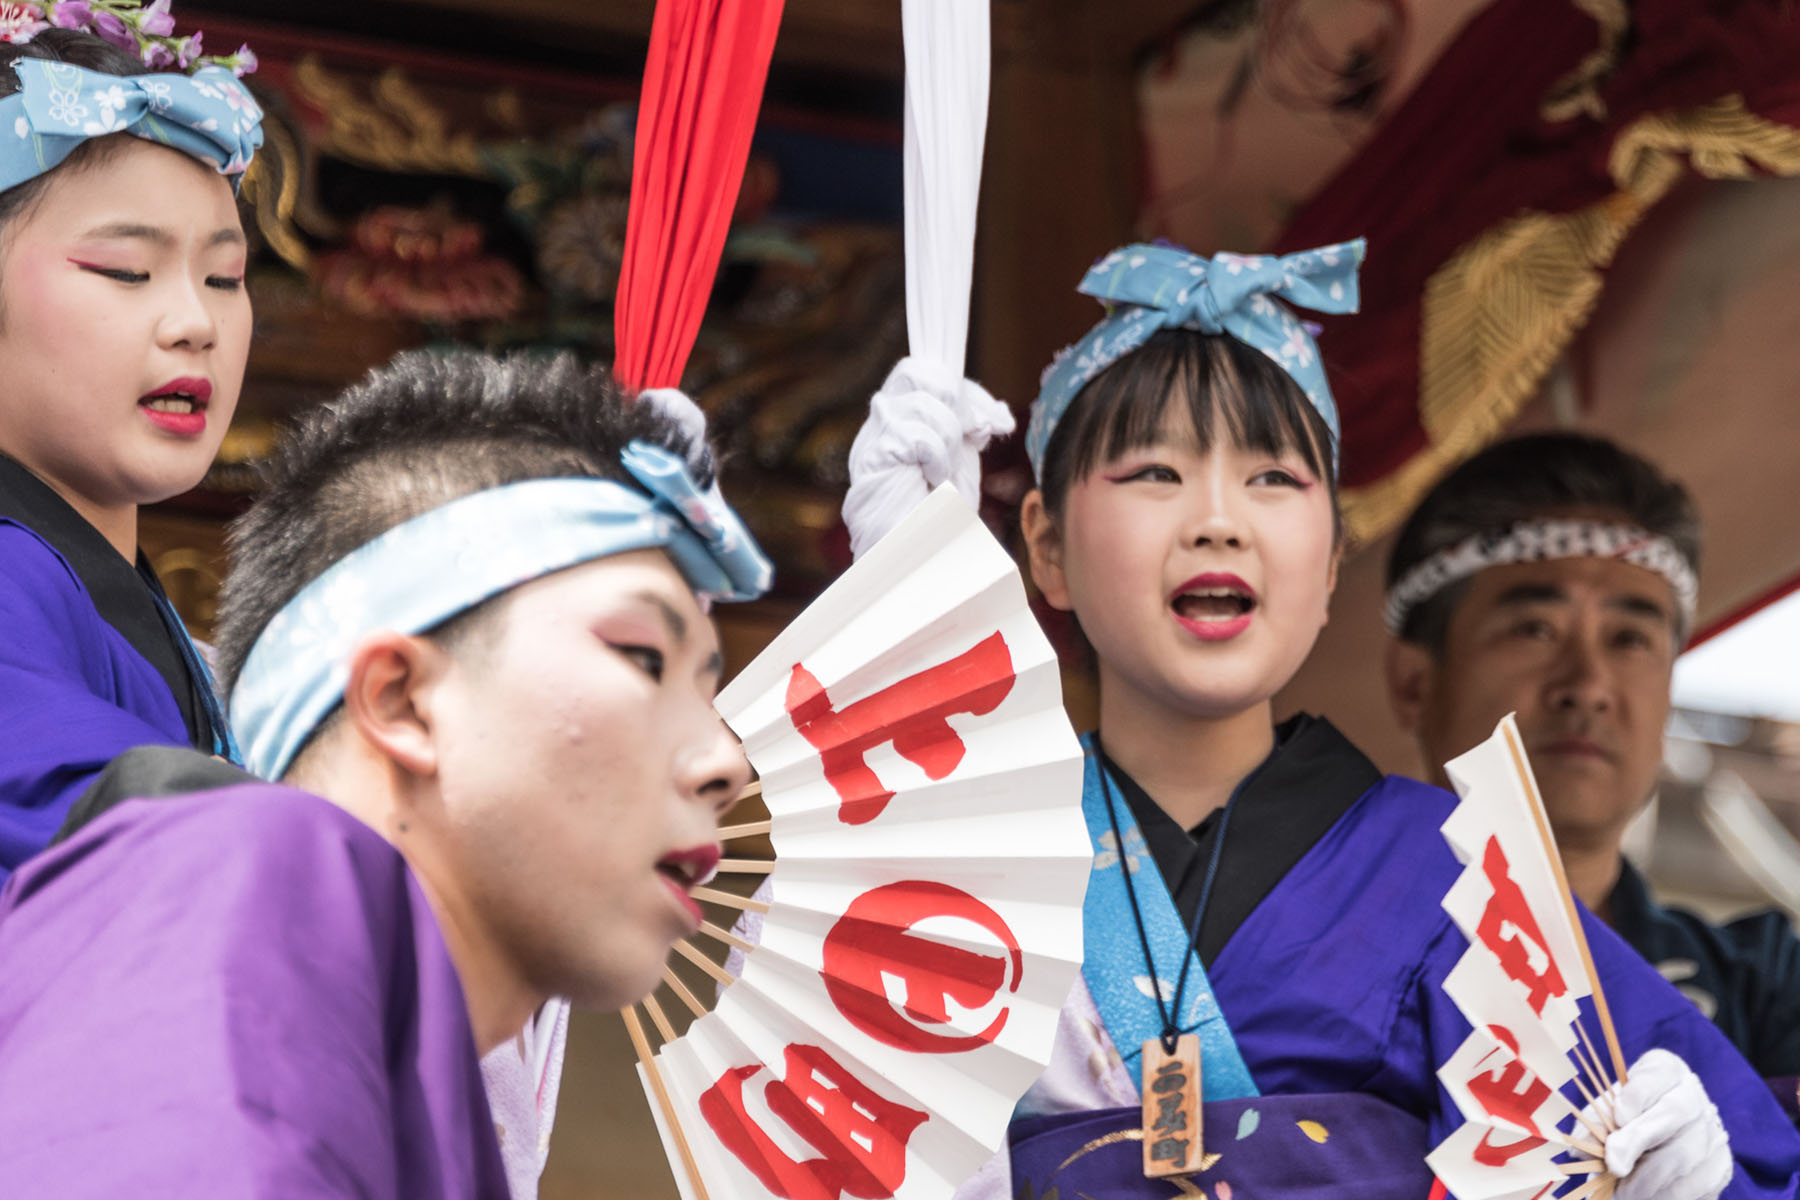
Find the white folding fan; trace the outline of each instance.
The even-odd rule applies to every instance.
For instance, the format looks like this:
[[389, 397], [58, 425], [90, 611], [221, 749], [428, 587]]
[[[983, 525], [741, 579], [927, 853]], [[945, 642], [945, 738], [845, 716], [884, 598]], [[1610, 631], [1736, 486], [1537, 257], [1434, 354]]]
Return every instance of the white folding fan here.
[[[709, 922], [708, 934], [747, 953], [736, 981], [695, 947], [682, 950], [724, 986], [712, 1012], [672, 972], [667, 979], [697, 1018], [681, 1037], [653, 996], [646, 1009], [666, 1043], [652, 1055], [643, 1022], [627, 1013], [648, 1093], [685, 1198], [781, 1195], [788, 1200], [946, 1196], [1000, 1148], [1015, 1103], [1047, 1064], [1059, 1012], [1082, 962], [1082, 903], [1092, 852], [1080, 811], [1082, 754], [1062, 707], [1057, 658], [1031, 614], [1016, 566], [952, 488], [940, 488], [806, 610], [720, 696], [718, 706], [757, 768], [770, 821], [727, 831], [745, 837], [769, 831], [776, 856], [760, 943], [754, 948]], [[763, 905], [714, 887], [701, 898], [741, 908]], [[769, 871], [768, 863], [728, 859], [728, 867]]]
[[[1573, 1176], [1588, 1176], [1567, 1200], [1607, 1200], [1618, 1181], [1604, 1167], [1604, 1141], [1615, 1124], [1611, 1104], [1613, 1083], [1626, 1078], [1623, 1059], [1536, 785], [1515, 724], [1509, 714], [1490, 738], [1445, 767], [1462, 800], [1441, 829], [1465, 869], [1441, 902], [1470, 943], [1444, 983], [1445, 992], [1469, 1020], [1473, 1031], [1437, 1073], [1467, 1121], [1427, 1155], [1427, 1164], [1459, 1200], [1526, 1200], [1552, 1194]], [[1607, 1050], [1604, 1060], [1586, 1032], [1578, 1003], [1590, 1000]], [[1589, 1105], [1580, 1113], [1561, 1091], [1572, 1080]]]

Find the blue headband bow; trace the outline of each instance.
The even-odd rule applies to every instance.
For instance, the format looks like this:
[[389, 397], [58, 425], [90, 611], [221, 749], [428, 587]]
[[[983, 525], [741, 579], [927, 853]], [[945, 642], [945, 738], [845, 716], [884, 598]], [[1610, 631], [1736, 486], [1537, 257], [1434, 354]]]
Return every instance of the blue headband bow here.
[[270, 621], [252, 648], [231, 695], [231, 719], [251, 770], [268, 779], [280, 778], [316, 727], [342, 701], [350, 652], [361, 638], [379, 629], [421, 634], [498, 594], [544, 575], [594, 559], [647, 548], [664, 548], [694, 591], [722, 599], [752, 599], [767, 591], [772, 567], [736, 515], [716, 494], [699, 491], [679, 458], [659, 446], [634, 441], [621, 456], [624, 466], [652, 495], [612, 481], [584, 478], [540, 479], [503, 486], [464, 496], [399, 525], [348, 554], [307, 585]]
[[11, 63], [21, 90], [0, 100], [0, 190], [13, 187], [54, 169], [87, 139], [123, 132], [179, 150], [233, 177], [234, 188], [262, 141], [261, 108], [228, 68], [208, 65], [190, 76], [171, 73], [119, 76], [35, 58], [16, 58]]
[[1364, 256], [1365, 242], [1357, 240], [1285, 256], [1244, 256], [1222, 253], [1210, 259], [1175, 247], [1138, 244], [1114, 251], [1091, 267], [1077, 290], [1104, 301], [1110, 312], [1078, 342], [1060, 354], [1045, 373], [1026, 434], [1026, 451], [1040, 480], [1050, 436], [1077, 394], [1104, 369], [1143, 346], [1159, 329], [1180, 328], [1227, 334], [1264, 353], [1296, 381], [1330, 430], [1334, 465], [1340, 431], [1336, 407], [1313, 339], [1281, 300], [1315, 311], [1331, 313], [1355, 312], [1358, 304], [1357, 269]]

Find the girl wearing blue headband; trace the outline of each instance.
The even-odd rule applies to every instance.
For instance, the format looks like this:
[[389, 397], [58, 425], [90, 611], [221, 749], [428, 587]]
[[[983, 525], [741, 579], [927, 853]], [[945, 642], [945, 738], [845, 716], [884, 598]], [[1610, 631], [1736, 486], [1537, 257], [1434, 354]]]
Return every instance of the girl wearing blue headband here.
[[[1089, 737], [1084, 808], [1096, 855], [1085, 906], [1085, 968], [1063, 1018], [1053, 1063], [1016, 1112], [1009, 1152], [964, 1187], [962, 1199], [1023, 1196], [1295, 1195], [1423, 1200], [1434, 1186], [1424, 1155], [1462, 1121], [1434, 1075], [1468, 1031], [1441, 985], [1465, 947], [1439, 903], [1461, 869], [1437, 832], [1455, 798], [1423, 783], [1383, 775], [1327, 721], [1303, 714], [1277, 725], [1272, 700], [1303, 663], [1326, 619], [1342, 546], [1336, 501], [1337, 416], [1313, 338], [1287, 305], [1333, 313], [1355, 309], [1358, 242], [1282, 257], [1198, 256], [1167, 246], [1129, 246], [1096, 264], [1081, 289], [1108, 304], [1108, 316], [1047, 370], [1026, 439], [1039, 487], [1024, 500], [1022, 523], [1034, 577], [1050, 605], [1073, 614], [1097, 659], [1101, 726]], [[1605, 930], [1589, 922], [1588, 933], [1628, 1051], [1671, 1050], [1679, 1059], [1682, 1107], [1658, 1095], [1617, 1136], [1644, 1151], [1620, 1195], [1714, 1196], [1733, 1171], [1722, 1130], [1730, 1129], [1744, 1195], [1791, 1194], [1789, 1155], [1761, 1085], [1695, 1010]], [[1198, 1129], [1171, 1097], [1190, 1074], [1201, 1081]], [[1693, 1113], [1683, 1140], [1663, 1120], [1674, 1111]], [[1193, 1181], [1147, 1177], [1166, 1166], [1193, 1172]]]
[[[7, 567], [0, 579], [0, 720], [0, 879], [46, 844], [107, 760], [139, 743], [186, 744], [227, 758], [236, 754], [211, 679], [138, 545], [137, 509], [193, 488], [207, 472], [230, 422], [243, 381], [252, 315], [244, 284], [246, 249], [233, 189], [260, 140], [260, 112], [231, 69], [213, 62], [193, 74], [147, 70], [144, 62], [91, 32], [55, 26], [0, 50], [0, 368], [0, 555]], [[173, 59], [157, 32], [168, 15], [159, 8], [140, 10], [129, 25], [109, 6], [64, 4], [47, 13], [61, 23], [110, 17], [104, 27]]]

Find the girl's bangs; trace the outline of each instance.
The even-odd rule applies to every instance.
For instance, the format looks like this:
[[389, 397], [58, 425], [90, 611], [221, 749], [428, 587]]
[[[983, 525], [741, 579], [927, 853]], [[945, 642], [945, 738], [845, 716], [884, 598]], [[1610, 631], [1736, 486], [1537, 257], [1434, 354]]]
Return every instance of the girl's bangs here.
[[1330, 469], [1329, 430], [1293, 379], [1265, 355], [1231, 337], [1188, 330], [1165, 330], [1096, 377], [1079, 395], [1057, 431], [1046, 459], [1044, 488], [1047, 498], [1056, 498], [1106, 460], [1165, 440], [1176, 405], [1185, 405], [1191, 447], [1203, 455], [1222, 440], [1253, 451], [1275, 455], [1297, 452], [1315, 475], [1336, 485]]

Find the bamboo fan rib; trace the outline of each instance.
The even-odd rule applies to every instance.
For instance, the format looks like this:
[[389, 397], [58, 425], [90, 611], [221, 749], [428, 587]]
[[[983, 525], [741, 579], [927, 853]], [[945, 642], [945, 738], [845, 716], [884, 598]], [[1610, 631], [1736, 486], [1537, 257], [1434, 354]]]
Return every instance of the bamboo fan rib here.
[[[821, 1194], [821, 1179], [854, 1180], [858, 1197], [947, 1197], [1001, 1146], [1014, 1105], [1047, 1064], [1060, 1010], [1081, 963], [1081, 901], [1093, 853], [1080, 812], [1082, 755], [1063, 710], [1056, 657], [1032, 617], [1016, 567], [963, 501], [942, 488], [840, 579], [723, 692], [718, 703], [759, 773], [763, 806], [725, 828], [732, 841], [718, 881], [693, 893], [709, 910], [699, 936], [676, 947], [657, 993], [629, 1018], [645, 1084], [686, 1198]], [[755, 938], [729, 928], [740, 912], [761, 918]], [[766, 876], [769, 891], [744, 896]]]

